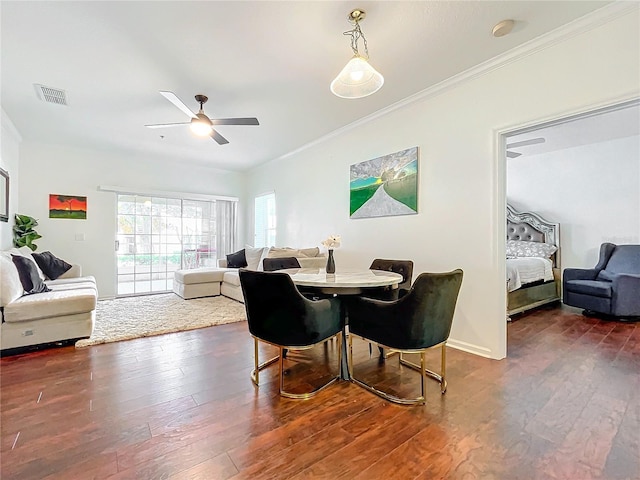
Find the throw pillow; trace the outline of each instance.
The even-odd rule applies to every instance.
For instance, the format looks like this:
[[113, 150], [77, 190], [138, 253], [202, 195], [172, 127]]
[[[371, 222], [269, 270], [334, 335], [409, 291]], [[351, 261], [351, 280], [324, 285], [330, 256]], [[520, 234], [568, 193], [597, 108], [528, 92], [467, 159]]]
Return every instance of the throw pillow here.
[[270, 258], [296, 257], [301, 255], [299, 250], [288, 247], [272, 247], [268, 251], [267, 256]]
[[253, 270], [258, 270], [258, 266], [265, 248], [260, 247], [256, 248], [246, 245], [245, 248], [245, 253], [247, 265], [246, 269]]
[[52, 280], [56, 279], [72, 268], [72, 265], [61, 259], [55, 256], [50, 251], [46, 251], [42, 253], [33, 253], [31, 254], [37, 264], [47, 277]]
[[40, 277], [43, 282], [46, 278], [45, 275], [37, 264], [32, 256], [32, 250], [28, 247], [24, 246], [19, 248], [13, 248], [6, 250], [0, 252], [0, 254], [6, 257], [10, 261], [12, 261], [12, 255], [17, 255], [22, 256], [26, 258], [33, 263], [37, 270]]
[[306, 248], [300, 249], [301, 254], [307, 257], [315, 257], [319, 256], [320, 252], [319, 248], [317, 247], [314, 247], [310, 248]]
[[539, 242], [512, 240], [508, 240], [506, 244], [506, 254], [508, 258], [521, 257], [535, 257], [550, 258], [553, 253], [557, 250], [556, 246], [551, 244]]
[[24, 291], [22, 284], [19, 277], [17, 269], [12, 261], [12, 259], [0, 254], [0, 309], [10, 303], [19, 298], [23, 295]]
[[257, 269], [257, 271], [264, 271], [264, 259], [267, 258], [270, 250], [268, 247], [264, 247], [266, 248], [263, 248], [262, 253], [258, 262]]
[[226, 255], [227, 263], [227, 268], [243, 268], [247, 266], [247, 262], [245, 252], [245, 248], [234, 253]]
[[18, 255], [12, 255], [12, 260], [16, 267], [24, 290], [26, 294], [31, 294], [47, 292], [50, 290], [40, 277], [34, 262], [28, 258]]

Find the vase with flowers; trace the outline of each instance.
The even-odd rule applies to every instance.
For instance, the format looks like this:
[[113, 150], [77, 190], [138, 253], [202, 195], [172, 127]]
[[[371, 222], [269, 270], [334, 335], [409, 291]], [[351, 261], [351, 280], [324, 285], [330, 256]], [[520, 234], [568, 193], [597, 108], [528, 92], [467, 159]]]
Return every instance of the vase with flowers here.
[[335, 273], [335, 263], [333, 254], [333, 250], [340, 247], [341, 239], [341, 235], [330, 235], [328, 238], [321, 242], [322, 245], [328, 249], [328, 256], [326, 268], [326, 273], [331, 274]]

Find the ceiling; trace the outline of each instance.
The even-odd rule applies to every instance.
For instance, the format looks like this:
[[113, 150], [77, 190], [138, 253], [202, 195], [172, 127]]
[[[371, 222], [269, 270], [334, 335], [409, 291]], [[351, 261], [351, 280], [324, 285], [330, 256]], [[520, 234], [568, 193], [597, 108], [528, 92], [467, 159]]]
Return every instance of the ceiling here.
[[[124, 155], [160, 157], [241, 171], [290, 153], [317, 139], [612, 2], [604, 1], [365, 1], [356, 3], [340, 1], [228, 1], [166, 1], [148, 2], [118, 1], [5, 1], [0, 2], [1, 40], [1, 105], [25, 141], [56, 144], [114, 152]], [[348, 38], [341, 33], [351, 28], [345, 17], [356, 6], [368, 12], [361, 26], [368, 41], [371, 64], [386, 77], [382, 90], [366, 98], [354, 100], [340, 99], [329, 92], [329, 84], [351, 56]], [[204, 112], [211, 117], [258, 117], [261, 126], [222, 126], [217, 128], [231, 143], [221, 146], [210, 139], [194, 137], [187, 128], [147, 129], [144, 124], [186, 122], [187, 116], [159, 94], [160, 89], [172, 91], [196, 112], [195, 93], [209, 96]], [[35, 94], [34, 83], [66, 91], [68, 107], [44, 102]], [[493, 26], [505, 18], [517, 21], [511, 34], [498, 38], [491, 36]]]
[[[521, 154], [515, 159], [523, 159], [530, 156], [546, 154], [551, 152], [635, 136], [640, 138], [640, 104], [636, 101], [618, 108], [605, 109], [601, 112], [595, 112], [574, 118], [555, 121], [550, 125], [545, 125], [519, 133], [507, 136], [506, 142], [508, 151]], [[540, 141], [540, 139], [545, 140], [540, 143], [512, 147], [508, 146], [522, 142]]]

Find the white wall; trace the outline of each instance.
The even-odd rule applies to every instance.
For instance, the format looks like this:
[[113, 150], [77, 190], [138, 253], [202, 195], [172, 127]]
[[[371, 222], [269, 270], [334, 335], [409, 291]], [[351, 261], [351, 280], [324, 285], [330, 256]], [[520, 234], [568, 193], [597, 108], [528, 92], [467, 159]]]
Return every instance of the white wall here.
[[[460, 267], [465, 274], [450, 340], [451, 345], [493, 358], [506, 356], [504, 225], [505, 188], [503, 152], [499, 151], [498, 133], [639, 95], [640, 77], [638, 30], [638, 10], [629, 14], [598, 27], [524, 56], [480, 76], [469, 75], [467, 79], [448, 88], [435, 89], [414, 102], [282, 159], [275, 160], [251, 171], [247, 184], [248, 206], [255, 194], [272, 190], [276, 192], [279, 244], [304, 247], [317, 244], [330, 233], [342, 234], [343, 247], [336, 251], [336, 266], [366, 268], [374, 257], [412, 259], [415, 263], [415, 272], [449, 270]], [[349, 165], [417, 145], [419, 149], [419, 215], [349, 220]]]
[[600, 245], [604, 242], [621, 243], [640, 243], [640, 137], [635, 136], [531, 156], [524, 156], [507, 160], [507, 195], [509, 202], [519, 211], [534, 211], [546, 219], [560, 224], [561, 250], [561, 267], [591, 268], [597, 263]]
[[[49, 250], [57, 256], [70, 262], [82, 264], [84, 274], [96, 276], [100, 298], [115, 296], [116, 266], [114, 245], [116, 228], [116, 193], [97, 191], [99, 185], [130, 187], [132, 191], [146, 190], [197, 193], [232, 196], [242, 196], [244, 189], [243, 175], [154, 158], [123, 156], [115, 153], [83, 150], [53, 145], [46, 145], [23, 142], [20, 154], [20, 212], [37, 218], [39, 222], [37, 231], [44, 237], [37, 242], [39, 251]], [[59, 194], [87, 196], [87, 220], [48, 219], [48, 206], [49, 194]], [[75, 240], [77, 234], [84, 234], [85, 241]]]
[[0, 249], [4, 249], [11, 248], [13, 244], [13, 238], [12, 229], [14, 222], [14, 216], [18, 207], [19, 173], [18, 169], [19, 161], [19, 153], [21, 137], [12, 122], [3, 110], [1, 110], [0, 161], [0, 167], [9, 173], [10, 178], [9, 199], [9, 222], [0, 222]]

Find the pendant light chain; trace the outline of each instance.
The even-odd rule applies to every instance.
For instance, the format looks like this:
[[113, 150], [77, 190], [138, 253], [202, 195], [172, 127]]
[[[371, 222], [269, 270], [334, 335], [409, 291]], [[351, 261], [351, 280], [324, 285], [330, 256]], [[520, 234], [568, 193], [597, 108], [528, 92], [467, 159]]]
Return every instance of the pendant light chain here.
[[343, 32], [343, 35], [351, 35], [351, 47], [355, 55], [361, 56], [358, 49], [358, 40], [362, 37], [365, 53], [365, 58], [369, 60], [368, 47], [366, 38], [361, 30], [359, 23], [355, 20], [355, 27], [351, 30]]

